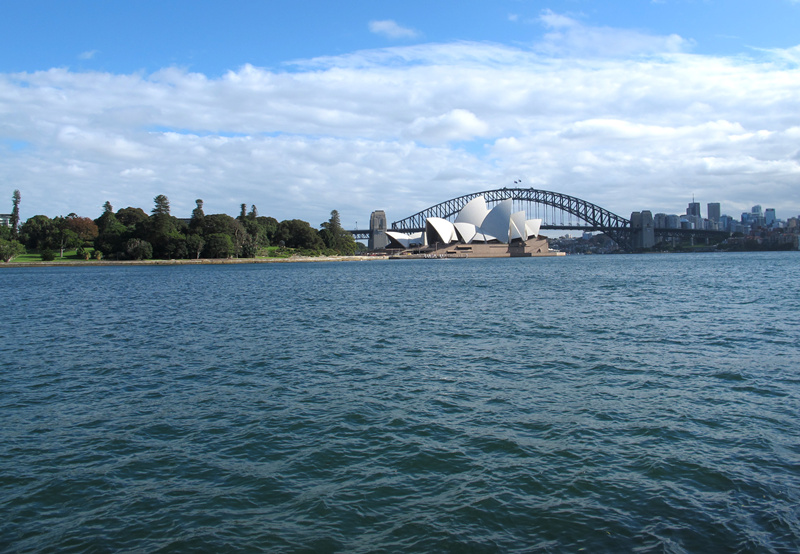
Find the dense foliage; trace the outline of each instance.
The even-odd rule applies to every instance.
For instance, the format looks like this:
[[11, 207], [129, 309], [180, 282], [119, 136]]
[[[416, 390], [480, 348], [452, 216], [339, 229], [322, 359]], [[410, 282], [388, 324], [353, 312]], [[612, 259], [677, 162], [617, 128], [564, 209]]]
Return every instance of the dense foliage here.
[[[158, 195], [154, 200], [154, 206], [149, 216], [142, 208], [126, 207], [115, 212], [110, 202], [105, 202], [101, 215], [95, 220], [73, 214], [52, 219], [43, 215], [36, 215], [28, 219], [19, 229], [19, 241], [14, 240], [11, 229], [0, 232], [0, 257], [6, 261], [28, 250], [37, 252], [44, 258], [63, 257], [65, 251], [77, 249], [78, 256], [88, 259], [92, 254], [96, 258], [137, 260], [154, 258], [165, 259], [252, 257], [267, 255], [278, 253], [287, 253], [291, 250], [309, 255], [324, 254], [352, 254], [365, 248], [356, 242], [350, 234], [342, 229], [337, 210], [332, 211], [330, 220], [322, 224], [319, 231], [311, 227], [308, 222], [296, 219], [279, 222], [271, 217], [259, 216], [255, 205], [248, 211], [245, 204], [241, 204], [241, 212], [237, 218], [224, 214], [204, 214], [202, 199], [197, 199], [190, 220], [181, 220], [171, 215], [169, 200], [165, 195]], [[15, 210], [19, 203], [19, 194], [16, 190], [13, 199]]]

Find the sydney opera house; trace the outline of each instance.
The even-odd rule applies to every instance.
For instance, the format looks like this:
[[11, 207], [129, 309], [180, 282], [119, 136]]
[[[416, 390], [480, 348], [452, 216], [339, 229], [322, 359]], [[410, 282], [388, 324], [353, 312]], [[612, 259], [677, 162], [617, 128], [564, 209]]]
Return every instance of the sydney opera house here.
[[540, 219], [527, 219], [523, 211], [512, 213], [512, 199], [503, 200], [489, 210], [483, 196], [479, 196], [468, 203], [462, 208], [453, 222], [440, 218], [434, 217], [426, 219], [424, 231], [409, 234], [395, 231], [386, 231], [389, 238], [388, 249], [400, 249], [425, 255], [455, 257], [516, 257], [549, 255], [549, 250], [546, 238], [538, 236], [541, 223]]

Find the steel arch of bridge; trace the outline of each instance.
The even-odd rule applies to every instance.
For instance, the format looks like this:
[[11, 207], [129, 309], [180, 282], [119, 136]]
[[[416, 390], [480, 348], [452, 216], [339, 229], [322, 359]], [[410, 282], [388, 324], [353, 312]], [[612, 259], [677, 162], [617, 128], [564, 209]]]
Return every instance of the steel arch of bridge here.
[[624, 249], [630, 249], [630, 221], [615, 214], [593, 203], [565, 194], [531, 188], [503, 188], [468, 194], [440, 203], [392, 224], [392, 230], [411, 231], [424, 229], [426, 218], [435, 217], [447, 219], [452, 218], [470, 201], [482, 195], [490, 205], [507, 199], [549, 206], [573, 215], [587, 223], [586, 227], [602, 231]]

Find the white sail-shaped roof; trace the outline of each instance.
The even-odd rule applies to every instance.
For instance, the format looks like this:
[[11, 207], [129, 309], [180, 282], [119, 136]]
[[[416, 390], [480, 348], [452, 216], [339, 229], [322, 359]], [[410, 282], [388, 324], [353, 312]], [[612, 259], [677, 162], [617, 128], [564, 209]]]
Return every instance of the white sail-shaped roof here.
[[480, 227], [486, 217], [490, 213], [483, 196], [479, 196], [466, 204], [459, 212], [454, 223], [470, 223], [476, 227]]
[[[433, 217], [426, 219], [426, 232], [429, 245], [432, 242], [442, 242], [446, 244], [459, 240], [453, 223], [445, 219]], [[432, 237], [430, 231], [432, 229], [438, 237]]]
[[525, 213], [521, 211], [512, 214], [510, 220], [510, 240], [518, 239], [527, 240], [528, 237], [527, 232], [527, 223]]
[[489, 213], [484, 219], [480, 227], [482, 232], [493, 236], [502, 242], [509, 242], [509, 235], [512, 204], [512, 199], [507, 199], [498, 203]]
[[478, 231], [477, 227], [473, 224], [464, 222], [456, 222], [454, 226], [459, 236], [460, 240], [466, 244], [470, 244], [475, 238]]
[[534, 237], [538, 236], [540, 228], [542, 223], [542, 219], [530, 219], [532, 220], [527, 220], [526, 224], [527, 232], [527, 238]]
[[404, 248], [408, 248], [414, 245], [426, 245], [425, 240], [425, 234], [422, 232], [408, 234], [400, 232], [390, 231], [386, 231], [387, 236], [389, 237], [391, 242], [396, 244]]

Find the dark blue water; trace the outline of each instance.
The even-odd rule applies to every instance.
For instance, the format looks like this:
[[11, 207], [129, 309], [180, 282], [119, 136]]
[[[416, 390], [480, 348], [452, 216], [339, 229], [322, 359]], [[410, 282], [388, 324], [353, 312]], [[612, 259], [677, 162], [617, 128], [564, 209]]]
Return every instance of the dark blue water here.
[[437, 260], [187, 267], [117, 267], [2, 269], [3, 314], [0, 323], [0, 550], [12, 552], [196, 551], [343, 552], [528, 552], [532, 551], [787, 552], [800, 550], [800, 295], [797, 288], [799, 253], [615, 256], [488, 260]]

